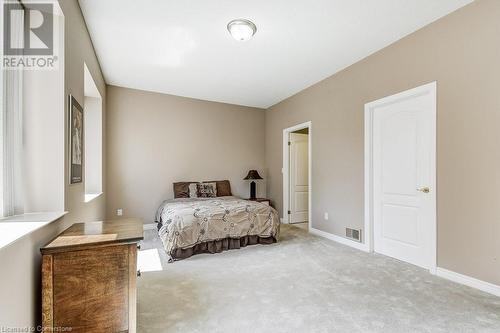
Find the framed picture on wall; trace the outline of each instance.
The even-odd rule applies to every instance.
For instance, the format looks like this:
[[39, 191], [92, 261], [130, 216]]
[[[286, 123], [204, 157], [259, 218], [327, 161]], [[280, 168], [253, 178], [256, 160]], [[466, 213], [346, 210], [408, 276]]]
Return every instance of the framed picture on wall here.
[[70, 184], [80, 183], [83, 181], [84, 143], [84, 116], [82, 107], [72, 95], [69, 95], [69, 130], [70, 154], [69, 158], [70, 164]]

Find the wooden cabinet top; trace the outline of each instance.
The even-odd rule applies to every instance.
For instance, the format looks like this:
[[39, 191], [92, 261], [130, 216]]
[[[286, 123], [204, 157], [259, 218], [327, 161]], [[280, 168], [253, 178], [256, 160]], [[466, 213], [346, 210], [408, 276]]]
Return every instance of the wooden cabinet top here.
[[95, 222], [77, 223], [74, 224], [60, 234], [48, 244], [40, 249], [42, 254], [54, 252], [67, 251], [102, 245], [110, 245], [116, 243], [131, 243], [138, 242], [143, 239], [143, 224], [140, 219], [128, 218], [129, 219], [109, 220]]

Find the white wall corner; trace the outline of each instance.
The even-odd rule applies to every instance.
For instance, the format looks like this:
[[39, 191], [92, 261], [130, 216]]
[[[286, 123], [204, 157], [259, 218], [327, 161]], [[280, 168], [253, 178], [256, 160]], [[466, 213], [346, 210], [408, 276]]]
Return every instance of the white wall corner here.
[[310, 228], [309, 231], [312, 234], [328, 239], [341, 244], [349, 246], [358, 250], [364, 251], [369, 253], [370, 252], [368, 247], [367, 244], [358, 242], [342, 237], [329, 233], [323, 231], [318, 229], [312, 228]]
[[496, 296], [500, 297], [500, 286], [487, 282], [468, 276], [452, 271], [439, 267], [437, 267], [436, 271], [436, 275], [451, 281], [477, 289]]

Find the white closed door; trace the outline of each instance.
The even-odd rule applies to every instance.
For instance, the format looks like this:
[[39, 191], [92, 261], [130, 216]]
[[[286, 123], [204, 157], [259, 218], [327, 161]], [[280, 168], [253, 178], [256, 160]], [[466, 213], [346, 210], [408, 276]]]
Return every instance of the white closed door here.
[[290, 136], [290, 188], [291, 192], [290, 199], [290, 223], [308, 222], [308, 199], [309, 195], [308, 172], [308, 135], [306, 134], [291, 133]]
[[374, 251], [425, 268], [431, 268], [435, 233], [435, 219], [435, 188], [433, 188], [435, 173], [435, 166], [432, 154], [435, 154], [435, 94], [425, 93], [410, 95], [404, 92], [401, 98], [391, 96], [390, 100], [373, 109], [373, 191]]

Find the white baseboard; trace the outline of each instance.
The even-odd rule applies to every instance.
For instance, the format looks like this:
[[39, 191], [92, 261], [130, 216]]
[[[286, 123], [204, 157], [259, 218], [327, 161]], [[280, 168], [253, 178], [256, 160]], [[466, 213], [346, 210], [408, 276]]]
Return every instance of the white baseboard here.
[[288, 224], [288, 220], [284, 218], [280, 218], [281, 225], [282, 224]]
[[151, 223], [147, 224], [144, 224], [143, 226], [143, 230], [153, 230], [157, 229], [157, 227], [156, 223]]
[[468, 286], [500, 297], [500, 286], [487, 282], [468, 276], [452, 271], [442, 268], [438, 267], [436, 271], [436, 275], [443, 278], [450, 280], [454, 282]]
[[341, 244], [346, 245], [365, 252], [369, 252], [368, 246], [366, 244], [357, 242], [349, 239], [345, 238], [329, 233], [310, 227], [309, 232], [313, 234], [318, 236], [323, 237]]

